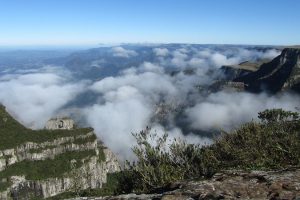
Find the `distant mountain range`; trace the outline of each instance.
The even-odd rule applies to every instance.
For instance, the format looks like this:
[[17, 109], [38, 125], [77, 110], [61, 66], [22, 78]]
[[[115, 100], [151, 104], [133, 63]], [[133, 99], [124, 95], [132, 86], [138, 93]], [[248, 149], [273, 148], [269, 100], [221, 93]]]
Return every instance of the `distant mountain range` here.
[[[76, 77], [82, 79], [87, 79], [98, 80], [108, 76], [116, 76], [122, 70], [132, 67], [137, 67], [145, 62], [156, 63], [161, 63], [162, 57], [156, 55], [154, 49], [166, 49], [169, 53], [163, 56], [164, 60], [171, 60], [173, 57], [173, 52], [179, 49], [188, 47], [189, 49], [200, 50], [208, 49], [221, 52], [230, 49], [234, 50], [227, 56], [234, 57], [235, 55], [235, 48], [242, 48], [251, 51], [253, 50], [263, 52], [276, 48], [278, 49], [281, 47], [267, 46], [222, 45], [184, 44], [164, 44], [142, 45], [127, 44], [119, 46], [124, 50], [137, 53], [128, 56], [116, 53], [114, 49], [116, 47], [102, 47], [79, 51], [74, 52], [66, 56], [57, 57], [43, 60], [45, 64], [63, 66], [73, 72]], [[172, 73], [178, 72], [178, 66], [168, 63], [164, 67], [167, 72]], [[184, 52], [188, 59], [192, 57], [194, 52], [190, 51]]]

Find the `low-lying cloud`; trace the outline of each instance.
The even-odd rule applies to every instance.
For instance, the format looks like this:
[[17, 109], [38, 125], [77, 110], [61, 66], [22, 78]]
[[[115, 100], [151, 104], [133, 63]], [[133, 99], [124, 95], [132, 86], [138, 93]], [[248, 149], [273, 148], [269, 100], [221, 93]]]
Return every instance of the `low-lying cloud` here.
[[158, 56], [164, 57], [167, 56], [169, 54], [169, 50], [166, 48], [154, 48], [153, 51], [157, 57]]
[[113, 56], [117, 57], [121, 57], [128, 58], [133, 56], [137, 56], [138, 55], [137, 52], [136, 52], [133, 50], [129, 50], [119, 46], [120, 47], [114, 47], [112, 48]]
[[80, 83], [69, 83], [61, 77], [52, 73], [35, 73], [31, 74], [27, 74], [10, 76], [10, 78], [2, 77], [0, 84], [0, 102], [5, 105], [12, 114], [25, 125], [32, 128], [42, 128], [47, 120], [55, 115], [59, 110], [63, 106], [69, 101], [73, 99], [82, 91], [84, 84]]
[[[155, 55], [157, 59], [147, 60], [123, 70], [116, 76], [109, 76], [97, 81], [75, 81], [71, 78], [58, 71], [49, 70], [29, 72], [25, 74], [8, 74], [0, 78], [0, 100], [8, 109], [12, 113], [27, 126], [37, 128], [42, 128], [48, 119], [64, 112], [65, 106], [79, 95], [88, 91], [96, 95], [96, 100], [80, 107], [70, 106], [78, 111], [86, 124], [92, 126], [100, 139], [123, 158], [133, 158], [130, 149], [134, 143], [131, 133], [139, 132], [149, 126], [155, 131], [160, 134], [168, 132], [171, 137], [183, 137], [189, 141], [201, 144], [207, 144], [211, 142], [210, 138], [197, 135], [193, 131], [183, 132], [182, 125], [177, 123], [178, 117], [184, 118], [186, 125], [191, 130], [200, 130], [223, 129], [229, 130], [241, 124], [256, 118], [258, 112], [267, 108], [280, 107], [292, 110], [299, 105], [299, 96], [290, 94], [269, 97], [265, 94], [259, 94], [218, 92], [207, 96], [200, 94], [198, 87], [208, 85], [214, 82], [215, 78], [209, 71], [220, 68], [222, 65], [237, 64], [246, 60], [255, 61], [259, 59], [270, 59], [280, 54], [278, 50], [272, 49], [264, 51], [239, 47], [226, 48], [206, 47], [196, 48], [192, 46], [184, 45], [182, 47], [175, 49], [155, 47], [149, 52]], [[123, 47], [114, 47], [109, 50], [117, 57], [132, 59], [140, 53]], [[66, 109], [65, 114], [70, 113]], [[191, 69], [187, 73], [186, 69]]]
[[291, 94], [282, 94], [275, 96], [269, 96], [263, 93], [261, 94], [254, 94], [242, 92], [238, 93], [219, 92], [210, 95], [204, 100], [198, 103], [192, 107], [186, 109], [186, 113], [188, 117], [189, 121], [194, 129], [198, 129], [209, 130], [212, 128], [217, 129], [223, 129], [229, 131], [233, 128], [237, 127], [243, 123], [253, 120], [257, 120], [257, 116], [258, 112], [265, 109], [278, 108], [282, 108], [287, 110], [291, 110], [295, 111], [296, 107], [299, 106], [300, 99], [299, 95]]

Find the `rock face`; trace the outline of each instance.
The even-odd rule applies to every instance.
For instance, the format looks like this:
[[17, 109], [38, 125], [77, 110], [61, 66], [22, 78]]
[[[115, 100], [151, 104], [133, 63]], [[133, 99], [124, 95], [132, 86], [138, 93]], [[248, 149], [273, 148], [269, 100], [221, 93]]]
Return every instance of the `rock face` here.
[[34, 197], [47, 198], [67, 191], [76, 189], [77, 186], [81, 189], [94, 188], [101, 188], [103, 184], [107, 182], [107, 174], [119, 171], [120, 167], [116, 158], [113, 153], [109, 150], [105, 148], [105, 161], [99, 163], [98, 157], [96, 156], [91, 157], [83, 166], [77, 169], [68, 176], [64, 177], [51, 178], [44, 180], [38, 180], [34, 181], [30, 180], [27, 180], [23, 177], [17, 177], [17, 181], [15, 180], [13, 185], [10, 189], [9, 193], [11, 194], [12, 199], [30, 199]]
[[209, 93], [213, 93], [223, 90], [221, 91], [231, 92], [238, 91], [236, 92], [241, 92], [245, 90], [245, 84], [243, 82], [225, 81], [217, 81], [211, 85], [207, 88], [206, 87], [205, 92], [209, 94]]
[[270, 61], [268, 60], [260, 60], [254, 63], [254, 62], [245, 61], [237, 65], [229, 65], [223, 66], [220, 68], [220, 72], [225, 76], [222, 78], [228, 81], [231, 81], [239, 77], [247, 75], [258, 70], [262, 64], [263, 64]]
[[246, 172], [236, 171], [228, 171], [217, 174], [208, 180], [198, 181], [188, 181], [175, 183], [170, 185], [166, 188], [164, 188], [165, 192], [153, 194], [141, 194], [143, 195], [130, 194], [111, 197], [85, 198], [76, 198], [79, 199], [97, 199], [116, 200], [120, 199], [124, 200], [128, 199], [145, 200], [151, 199], [160, 200], [204, 200], [235, 199], [278, 200], [295, 200], [300, 198], [300, 169], [289, 169], [289, 170], [269, 172], [259, 171]]
[[[107, 182], [107, 174], [116, 172], [120, 170], [120, 166], [115, 155], [99, 141], [91, 128], [84, 128], [72, 129], [74, 124], [73, 120], [69, 119], [64, 119], [64, 127], [55, 127], [59, 120], [50, 120], [47, 125], [49, 130], [34, 131], [26, 128], [21, 125], [16, 123], [13, 118], [6, 113], [5, 108], [1, 108], [0, 116], [7, 118], [4, 126], [0, 127], [0, 138], [8, 135], [7, 130], [13, 132], [16, 130], [21, 131], [12, 139], [17, 139], [21, 137], [23, 142], [16, 142], [9, 140], [5, 140], [11, 144], [0, 143], [0, 200], [9, 199], [23, 200], [38, 198], [47, 198], [71, 190], [91, 188], [101, 188], [103, 184]], [[27, 135], [27, 139], [23, 138]]]
[[261, 65], [257, 71], [235, 78], [234, 81], [241, 82], [245, 83], [246, 87], [246, 90], [253, 92], [267, 91], [271, 93], [274, 93], [285, 90], [294, 90], [300, 92], [300, 48], [287, 48], [282, 51], [281, 55], [275, 58], [270, 62]]
[[103, 184], [107, 182], [107, 174], [116, 172], [120, 170], [120, 166], [116, 157], [109, 149], [105, 148], [103, 152], [105, 156], [105, 160], [101, 161], [99, 159], [99, 152], [96, 148], [96, 155], [89, 158], [85, 160], [83, 165], [79, 168], [71, 172], [66, 172], [63, 177], [50, 178], [43, 180], [26, 180], [24, 176], [14, 176], [10, 177], [8, 181], [12, 184], [7, 190], [0, 192], [0, 199], [30, 199], [34, 197], [45, 198], [53, 196], [70, 190], [74, 190], [74, 187], [79, 187], [80, 189], [93, 188], [101, 188]]
[[54, 158], [57, 155], [67, 152], [73, 151], [77, 151], [92, 150], [97, 148], [97, 141], [96, 139], [92, 141], [87, 142], [79, 144], [73, 142], [79, 139], [87, 139], [91, 137], [95, 136], [93, 132], [83, 133], [82, 135], [66, 137], [62, 137], [54, 140], [41, 143], [27, 142], [14, 148], [10, 149], [0, 150], [0, 171], [1, 171], [13, 164], [26, 160], [32, 161], [43, 160], [50, 158]]
[[240, 68], [240, 66], [222, 66], [220, 69], [221, 71], [224, 75], [224, 79], [227, 80], [233, 80], [239, 77], [244, 76], [254, 71], [251, 70]]
[[66, 118], [52, 118], [54, 119], [50, 119], [46, 124], [45, 128], [49, 130], [66, 129], [71, 130], [69, 129], [73, 129], [74, 125], [74, 121], [72, 119]]

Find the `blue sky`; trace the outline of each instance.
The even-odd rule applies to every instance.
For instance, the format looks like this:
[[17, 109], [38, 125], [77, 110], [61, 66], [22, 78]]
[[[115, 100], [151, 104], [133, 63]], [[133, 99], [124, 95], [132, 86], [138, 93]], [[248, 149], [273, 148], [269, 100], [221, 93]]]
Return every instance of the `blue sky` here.
[[300, 0], [21, 0], [20, 0], [0, 0], [0, 46], [19, 45], [96, 45], [100, 43], [118, 43], [122, 42], [137, 43], [149, 42], [154, 43], [189, 43], [222, 44], [266, 44], [283, 45], [300, 44]]

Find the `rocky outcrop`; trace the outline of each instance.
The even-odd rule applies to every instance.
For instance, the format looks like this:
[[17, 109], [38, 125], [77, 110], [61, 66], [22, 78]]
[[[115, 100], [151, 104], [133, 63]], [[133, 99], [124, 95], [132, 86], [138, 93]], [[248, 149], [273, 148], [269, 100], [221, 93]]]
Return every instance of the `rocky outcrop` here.
[[224, 76], [223, 78], [226, 80], [233, 80], [237, 78], [248, 74], [252, 72], [253, 72], [253, 71], [246, 69], [239, 68], [239, 66], [222, 66], [220, 69]]
[[73, 142], [79, 139], [84, 139], [95, 136], [93, 131], [88, 133], [83, 133], [82, 135], [66, 137], [62, 137], [54, 140], [41, 143], [27, 142], [16, 147], [11, 149], [0, 150], [0, 171], [1, 171], [8, 167], [8, 166], [24, 160], [34, 161], [37, 160], [44, 160], [48, 158], [53, 158], [57, 155], [70, 151], [78, 151], [89, 150], [97, 148], [97, 140], [90, 141], [79, 144]]
[[228, 171], [216, 174], [210, 180], [194, 181], [185, 181], [171, 184], [167, 187], [163, 188], [163, 192], [151, 194], [140, 194], [142, 195], [131, 194], [109, 197], [87, 198], [78, 198], [76, 199], [94, 200], [98, 199], [113, 200], [124, 200], [128, 199], [145, 200], [153, 199], [158, 200], [205, 200], [234, 199], [279, 200], [292, 200], [300, 198], [300, 168], [296, 169], [292, 169], [280, 171], [267, 172], [263, 171], [241, 172], [243, 171]]
[[260, 60], [256, 62], [252, 62], [246, 61], [241, 63], [237, 65], [230, 65], [222, 66], [219, 71], [220, 71], [223, 76], [222, 78], [225, 80], [230, 81], [231, 81], [239, 77], [247, 75], [258, 70], [261, 65], [269, 61], [270, 60]]
[[[245, 90], [245, 84], [243, 82], [239, 82], [227, 81], [221, 80], [223, 81], [217, 81], [212, 84], [204, 90], [206, 94], [214, 93], [219, 91], [234, 92], [241, 92]], [[202, 93], [203, 95], [203, 92]]]
[[275, 93], [281, 91], [293, 89], [300, 93], [299, 87], [300, 83], [300, 48], [285, 48], [279, 56], [275, 58], [270, 62], [261, 65], [259, 70], [237, 78], [233, 81], [242, 82], [246, 84], [246, 90], [253, 92], [267, 91], [271, 93]]
[[68, 129], [69, 130], [74, 128], [74, 121], [72, 119], [68, 118], [55, 118], [48, 120], [46, 124], [45, 128], [49, 130], [66, 129]]
[[92, 157], [86, 160], [84, 165], [79, 168], [67, 173], [62, 177], [50, 178], [43, 180], [26, 180], [24, 176], [12, 176], [9, 180], [12, 184], [7, 190], [0, 192], [0, 199], [12, 199], [25, 200], [33, 198], [45, 198], [49, 197], [54, 196], [61, 193], [72, 190], [73, 192], [77, 188], [83, 189], [92, 188], [101, 188], [103, 184], [107, 182], [107, 174], [110, 173], [116, 172], [120, 170], [120, 166], [116, 157], [108, 148], [103, 150], [105, 156], [105, 160], [100, 162], [98, 155]]
[[13, 199], [29, 199], [34, 197], [45, 198], [49, 197], [54, 196], [61, 193], [72, 190], [73, 192], [76, 188], [85, 189], [90, 188], [92, 189], [97, 188], [101, 188], [103, 184], [107, 182], [107, 174], [110, 173], [116, 172], [120, 170], [120, 166], [115, 155], [108, 149], [104, 150], [105, 157], [105, 161], [101, 162], [100, 163], [97, 156], [92, 157], [81, 167], [67, 174], [63, 177], [52, 178], [44, 180], [36, 180], [38, 181], [27, 180], [20, 178], [16, 181], [14, 181], [13, 185], [10, 190], [11, 195]]
[[[71, 191], [80, 190], [88, 188], [101, 188], [103, 184], [107, 182], [107, 174], [116, 172], [120, 170], [120, 166], [115, 155], [99, 141], [92, 128], [77, 128], [69, 129], [73, 124], [73, 120], [64, 121], [66, 126], [63, 129], [59, 127], [55, 129], [56, 121], [54, 121], [48, 130], [44, 129], [35, 131], [25, 128], [8, 114], [4, 107], [0, 107], [0, 117], [7, 119], [0, 128], [0, 138], [5, 138], [0, 143], [0, 199], [13, 199], [22, 200], [51, 197], [64, 192]], [[14, 138], [9, 136], [14, 133]]]

